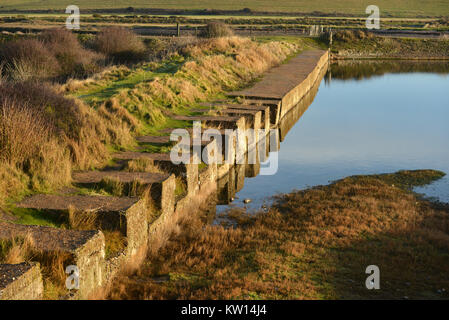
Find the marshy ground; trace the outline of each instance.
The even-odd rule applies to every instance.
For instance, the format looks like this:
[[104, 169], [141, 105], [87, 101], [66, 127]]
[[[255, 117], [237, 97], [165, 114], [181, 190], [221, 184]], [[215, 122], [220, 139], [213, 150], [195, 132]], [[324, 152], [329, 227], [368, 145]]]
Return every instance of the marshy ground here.
[[[402, 171], [392, 174], [347, 177], [328, 185], [278, 196], [275, 204], [266, 212], [261, 212], [254, 216], [230, 212], [229, 217], [237, 222], [235, 227], [204, 225], [200, 218], [191, 216], [180, 224], [178, 230], [161, 251], [150, 257], [141, 269], [117, 280], [113, 285], [109, 298], [116, 299], [338, 299], [448, 299], [449, 281], [449, 207], [443, 204], [430, 202], [412, 191], [412, 187], [427, 184], [444, 176], [442, 172], [430, 170]], [[365, 286], [366, 277], [365, 270], [368, 265], [376, 265], [380, 267], [381, 290], [367, 290]]]

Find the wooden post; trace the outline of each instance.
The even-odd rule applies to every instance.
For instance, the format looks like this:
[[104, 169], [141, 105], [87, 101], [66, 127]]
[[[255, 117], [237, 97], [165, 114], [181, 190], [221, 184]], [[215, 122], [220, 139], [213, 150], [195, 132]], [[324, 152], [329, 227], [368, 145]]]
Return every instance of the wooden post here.
[[177, 24], [177, 37], [180, 37], [180, 25], [178, 21]]

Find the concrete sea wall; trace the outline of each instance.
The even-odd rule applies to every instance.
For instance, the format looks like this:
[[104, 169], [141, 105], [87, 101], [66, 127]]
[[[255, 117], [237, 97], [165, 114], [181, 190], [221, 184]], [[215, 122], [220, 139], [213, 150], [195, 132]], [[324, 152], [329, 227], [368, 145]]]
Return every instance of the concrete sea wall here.
[[[226, 204], [232, 201], [236, 193], [243, 188], [245, 177], [254, 177], [260, 173], [260, 163], [266, 159], [270, 152], [279, 150], [280, 142], [312, 102], [328, 66], [329, 52], [321, 50], [304, 51], [286, 63], [269, 71], [255, 86], [242, 91], [230, 93], [230, 97], [243, 97], [242, 104], [213, 103], [209, 104], [218, 115], [186, 116], [173, 116], [174, 119], [186, 121], [201, 121], [206, 127], [221, 128], [217, 131], [224, 137], [223, 129], [255, 129], [258, 134], [255, 141], [234, 139], [231, 146], [245, 150], [246, 154], [241, 163], [232, 152], [231, 163], [202, 165], [194, 163], [178, 165], [172, 163], [169, 154], [160, 154], [133, 152], [122, 152], [112, 155], [121, 166], [115, 171], [102, 171], [74, 173], [74, 181], [81, 185], [98, 185], [106, 178], [113, 178], [121, 183], [132, 186], [137, 180], [142, 187], [129, 196], [114, 197], [86, 196], [75, 194], [53, 195], [36, 195], [28, 198], [17, 205], [23, 208], [36, 209], [50, 215], [65, 219], [73, 226], [85, 214], [94, 218], [97, 231], [71, 230], [34, 226], [23, 226], [0, 222], [0, 241], [6, 241], [17, 238], [31, 237], [33, 250], [45, 253], [46, 257], [56, 257], [62, 253], [69, 257], [66, 262], [78, 266], [80, 275], [79, 289], [71, 292], [66, 298], [77, 299], [88, 299], [102, 287], [107, 286], [121, 270], [131, 263], [135, 263], [136, 257], [147, 250], [157, 251], [164, 243], [179, 220], [186, 215], [196, 214], [202, 206], [215, 208], [215, 204]], [[38, 258], [33, 264], [0, 265], [0, 299], [42, 299], [43, 281], [38, 263], [45, 263]], [[123, 169], [128, 162], [138, 159], [151, 161], [165, 172], [164, 174], [127, 172]], [[111, 232], [118, 232], [127, 240], [124, 250], [107, 257], [107, 235]], [[201, 149], [216, 152], [221, 159], [225, 158], [224, 148], [219, 148], [215, 139], [202, 142]], [[141, 142], [167, 142], [168, 137], [138, 137]], [[255, 162], [248, 163], [248, 151], [259, 155]], [[272, 135], [273, 128], [277, 134]], [[196, 157], [193, 153], [191, 159]]]

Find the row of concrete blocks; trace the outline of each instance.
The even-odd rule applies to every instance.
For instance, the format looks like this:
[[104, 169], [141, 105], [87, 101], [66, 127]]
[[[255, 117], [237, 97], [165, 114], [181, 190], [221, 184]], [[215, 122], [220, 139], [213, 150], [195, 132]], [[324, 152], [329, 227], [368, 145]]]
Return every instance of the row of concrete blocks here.
[[[148, 198], [134, 197], [87, 196], [77, 195], [35, 195], [23, 201], [17, 205], [23, 208], [36, 209], [65, 220], [71, 225], [77, 214], [89, 213], [95, 216], [96, 231], [86, 231], [68, 230], [39, 226], [28, 226], [9, 223], [0, 223], [0, 240], [7, 241], [18, 238], [29, 239], [34, 251], [56, 256], [64, 254], [68, 257], [64, 265], [76, 265], [80, 274], [79, 290], [76, 291], [76, 297], [82, 299], [88, 298], [91, 293], [111, 279], [122, 265], [146, 246], [159, 225], [169, 217], [185, 207], [185, 204], [194, 201], [200, 190], [204, 194], [209, 191], [206, 186], [210, 187], [210, 182], [215, 181], [216, 169], [210, 166], [198, 175], [198, 165], [185, 165], [189, 183], [188, 194], [175, 204], [175, 175], [140, 174], [140, 181], [152, 185], [148, 189], [150, 200], [157, 200], [157, 209], [161, 213], [155, 221], [149, 221], [149, 210]], [[28, 281], [31, 276], [35, 280], [38, 264], [31, 265], [27, 268], [17, 264], [17, 269], [23, 270], [21, 277], [10, 271], [14, 266], [4, 266], [5, 269], [0, 268], [0, 278], [7, 278], [2, 284], [0, 280], [0, 299], [39, 299], [42, 294], [41, 286], [33, 290], [16, 290], [18, 286], [26, 287], [30, 285], [37, 286], [36, 281]], [[126, 250], [109, 259], [105, 259], [105, 238], [101, 230], [120, 231], [126, 238]], [[88, 173], [73, 174], [76, 182], [87, 181], [90, 185], [100, 181], [100, 176], [115, 178], [121, 175], [122, 181], [134, 174], [122, 175], [122, 172], [103, 172], [92, 176]], [[155, 181], [144, 180], [151, 176]]]
[[[158, 166], [171, 174], [136, 173], [119, 171], [103, 171], [77, 172], [73, 174], [74, 183], [85, 186], [93, 186], [100, 183], [106, 178], [115, 179], [126, 185], [132, 185], [137, 179], [142, 186], [152, 186], [144, 189], [149, 198], [156, 201], [156, 206], [160, 213], [159, 218], [155, 221], [148, 222], [148, 202], [138, 197], [111, 197], [72, 195], [35, 195], [19, 203], [19, 207], [41, 210], [64, 219], [71, 224], [76, 214], [83, 212], [95, 213], [98, 230], [119, 230], [127, 237], [127, 246], [125, 252], [109, 260], [105, 259], [105, 240], [102, 231], [87, 231], [67, 230], [38, 226], [25, 226], [6, 223], [0, 223], [0, 241], [20, 237], [32, 238], [33, 250], [56, 255], [64, 252], [69, 255], [70, 264], [76, 265], [80, 271], [79, 286], [75, 296], [81, 299], [88, 298], [90, 294], [110, 280], [124, 262], [147, 244], [153, 233], [175, 212], [185, 210], [194, 203], [200, 193], [202, 199], [207, 194], [215, 191], [218, 177], [227, 173], [229, 166], [208, 165], [200, 172], [197, 164], [173, 165], [168, 154], [157, 154], [133, 152], [123, 152], [113, 155], [118, 161], [128, 161], [142, 158], [151, 160]], [[0, 287], [0, 299], [38, 299], [42, 297], [43, 289], [38, 260], [37, 262], [0, 266]], [[240, 109], [235, 106], [229, 106], [231, 116], [221, 117], [193, 117], [185, 120], [202, 120], [206, 125], [232, 129], [251, 129], [270, 128], [270, 107], [255, 107]], [[183, 178], [187, 186], [187, 193], [183, 199], [175, 201], [176, 175]], [[140, 142], [151, 142], [151, 137], [139, 137]], [[203, 149], [215, 142], [201, 144]]]
[[319, 57], [317, 62], [315, 58], [313, 61], [313, 66], [309, 72], [305, 72], [304, 75], [305, 79], [295, 86], [292, 90], [282, 97], [281, 108], [281, 112], [280, 117], [284, 118], [288, 112], [300, 102], [307, 94], [312, 88], [318, 80], [321, 81], [322, 77], [320, 74], [322, 74], [323, 70], [326, 71], [329, 63], [329, 53], [330, 52], [326, 51], [321, 55]]
[[267, 101], [271, 100], [280, 101], [280, 106], [278, 114], [276, 118], [276, 124], [287, 115], [290, 110], [295, 107], [313, 86], [322, 70], [327, 68], [329, 61], [329, 50], [310, 50], [302, 53], [293, 59], [288, 63], [272, 69], [266, 75], [263, 80], [257, 83], [253, 87], [238, 91], [229, 93], [228, 96], [238, 98]]
[[[66, 216], [70, 221], [69, 210], [82, 211], [89, 211], [98, 216], [98, 227], [104, 229], [119, 229], [127, 238], [127, 248], [121, 255], [107, 261], [105, 257], [105, 241], [102, 231], [87, 231], [65, 230], [35, 226], [20, 226], [0, 222], [0, 239], [10, 239], [16, 237], [32, 237], [34, 248], [38, 251], [56, 254], [64, 252], [71, 256], [71, 263], [76, 265], [80, 271], [80, 288], [77, 292], [76, 298], [87, 298], [93, 291], [107, 282], [126, 260], [147, 244], [152, 235], [176, 212], [188, 211], [198, 205], [207, 193], [216, 190], [218, 180], [219, 189], [224, 189], [222, 183], [235, 185], [237, 189], [243, 187], [243, 177], [257, 175], [257, 166], [253, 166], [253, 172], [248, 172], [245, 166], [229, 164], [220, 166], [210, 165], [199, 172], [196, 164], [173, 165], [168, 154], [154, 154], [134, 152], [124, 152], [115, 155], [116, 159], [126, 161], [143, 158], [151, 160], [173, 174], [163, 175], [114, 171], [106, 172], [82, 172], [74, 174], [74, 181], [80, 184], [94, 185], [106, 178], [114, 178], [126, 184], [132, 184], [137, 177], [143, 185], [152, 185], [148, 190], [150, 199], [158, 199], [157, 206], [161, 213], [158, 219], [149, 224], [148, 217], [148, 204], [142, 199], [130, 197], [126, 198], [104, 197], [38, 195], [26, 200], [19, 205], [23, 207], [39, 209]], [[190, 117], [176, 115], [175, 119], [189, 121], [200, 121], [207, 126], [218, 127], [222, 129], [264, 129], [267, 135], [271, 126], [277, 126], [282, 118], [314, 87], [327, 62], [327, 55], [322, 55], [314, 67], [304, 73], [304, 80], [281, 98], [250, 97], [242, 104], [213, 103], [203, 105], [210, 108], [194, 110], [199, 113], [216, 112], [219, 116], [202, 115]], [[38, 263], [24, 263], [16, 265], [0, 265], [0, 299], [39, 299], [43, 291], [42, 280]], [[182, 177], [187, 185], [187, 196], [176, 202], [175, 195], [175, 175]], [[167, 137], [141, 137], [137, 140], [143, 143], [167, 143]], [[202, 148], [207, 147], [210, 143], [203, 143]], [[231, 188], [227, 188], [230, 193], [236, 192]], [[228, 182], [236, 180], [237, 184]], [[235, 176], [232, 180], [228, 175]], [[229, 179], [223, 179], [226, 174]]]
[[[104, 229], [119, 229], [127, 236], [127, 247], [125, 252], [109, 261], [105, 260], [105, 241], [102, 231], [87, 231], [65, 230], [36, 226], [19, 226], [0, 222], [0, 239], [10, 239], [16, 237], [32, 237], [35, 250], [57, 254], [61, 252], [69, 253], [73, 264], [77, 265], [80, 271], [80, 288], [77, 292], [76, 298], [87, 298], [93, 291], [107, 282], [125, 261], [145, 245], [158, 228], [164, 224], [168, 217], [178, 211], [187, 210], [196, 202], [191, 200], [198, 195], [213, 191], [217, 181], [219, 190], [226, 190], [225, 202], [238, 190], [243, 186], [244, 176], [253, 176], [257, 174], [257, 167], [243, 165], [210, 165], [200, 172], [197, 165], [191, 164], [176, 166], [171, 162], [168, 154], [153, 154], [134, 152], [124, 152], [114, 155], [116, 159], [128, 161], [143, 158], [150, 159], [174, 175], [116, 172], [82, 172], [74, 174], [74, 181], [83, 185], [97, 184], [106, 177], [114, 178], [124, 183], [130, 184], [137, 178], [145, 185], [150, 185], [151, 198], [158, 199], [158, 208], [161, 212], [160, 217], [149, 225], [147, 217], [147, 204], [140, 198], [123, 198], [74, 196], [66, 197], [62, 196], [39, 195], [25, 200], [19, 206], [44, 210], [65, 216], [70, 220], [69, 210], [74, 207], [76, 211], [90, 211], [100, 217], [98, 227]], [[222, 103], [204, 104], [211, 109], [199, 109], [194, 111], [201, 113], [212, 111], [216, 112], [221, 116], [174, 117], [180, 120], [202, 121], [206, 125], [226, 129], [264, 129], [267, 135], [271, 126], [277, 126], [296, 102], [300, 101], [315, 84], [327, 61], [327, 57], [323, 55], [314, 70], [307, 75], [305, 80], [281, 100], [271, 99], [248, 99], [242, 104], [228, 104]], [[13, 265], [0, 265], [0, 299], [39, 299], [43, 292], [42, 279], [38, 262]], [[187, 186], [187, 196], [175, 204], [175, 175], [182, 176]], [[167, 137], [140, 137], [137, 141], [153, 143], [168, 143]], [[202, 148], [207, 147], [209, 143], [203, 143]]]

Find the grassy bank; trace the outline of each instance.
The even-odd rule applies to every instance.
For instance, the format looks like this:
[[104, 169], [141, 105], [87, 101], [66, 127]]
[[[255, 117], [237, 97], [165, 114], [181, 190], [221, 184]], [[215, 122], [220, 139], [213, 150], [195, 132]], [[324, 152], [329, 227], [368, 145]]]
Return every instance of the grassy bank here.
[[[245, 38], [225, 37], [210, 39], [187, 38], [165, 41], [149, 41], [143, 48], [141, 42], [136, 42], [132, 52], [127, 52], [128, 46], [122, 47], [119, 43], [129, 43], [129, 36], [118, 30], [114, 36], [120, 38], [117, 47], [105, 46], [113, 51], [101, 50], [101, 34], [95, 39], [87, 40], [98, 53], [88, 50], [64, 33], [61, 38], [70, 40], [65, 43], [51, 43], [60, 50], [61, 55], [40, 57], [39, 52], [48, 52], [47, 44], [40, 38], [9, 43], [2, 54], [9, 67], [3, 71], [4, 78], [0, 78], [0, 151], [0, 211], [2, 219], [10, 213], [17, 223], [52, 224], [36, 215], [30, 220], [15, 208], [13, 203], [26, 195], [38, 192], [52, 193], [62, 187], [71, 185], [71, 174], [73, 170], [86, 170], [100, 168], [110, 164], [110, 152], [118, 150], [133, 150], [137, 147], [133, 137], [144, 134], [162, 134], [158, 131], [163, 128], [188, 126], [189, 123], [172, 120], [169, 114], [191, 114], [189, 109], [197, 106], [200, 101], [211, 100], [222, 96], [223, 91], [235, 89], [255, 81], [263, 72], [310, 45], [299, 41], [256, 42]], [[86, 51], [93, 55], [100, 55], [110, 66], [102, 67], [103, 71], [85, 79], [85, 75], [60, 82], [64, 78], [79, 69], [78, 65], [83, 65]], [[34, 72], [22, 72], [23, 68], [18, 68], [17, 60]], [[132, 63], [127, 58], [131, 55], [141, 61]], [[23, 48], [23, 54], [17, 55], [16, 47]], [[79, 58], [81, 63], [67, 64]], [[31, 43], [35, 51], [26, 50]], [[76, 51], [71, 50], [71, 46], [76, 46]], [[18, 56], [9, 59], [12, 53]], [[73, 52], [80, 55], [69, 56]], [[126, 64], [116, 63], [125, 60]]]
[[[427, 170], [417, 171], [404, 171], [393, 174], [349, 177], [328, 185], [279, 196], [276, 204], [265, 213], [249, 216], [236, 213], [229, 216], [238, 223], [234, 228], [204, 226], [199, 219], [192, 217], [182, 223], [176, 235], [172, 236], [166, 247], [151, 257], [140, 270], [117, 280], [112, 287], [109, 298], [116, 299], [308, 299], [360, 299], [380, 298], [394, 299], [411, 298], [448, 299], [449, 284], [449, 208], [422, 199], [410, 190], [415, 186], [427, 184], [443, 176], [442, 172]], [[374, 264], [380, 267], [380, 290], [369, 290], [365, 289], [366, 267]]]
[[[117, 150], [136, 150], [137, 144], [133, 137], [147, 133], [159, 134], [161, 128], [186, 126], [190, 123], [171, 120], [170, 114], [191, 114], [190, 109], [201, 101], [210, 100], [223, 95], [223, 91], [236, 89], [255, 81], [264, 72], [307, 46], [299, 42], [256, 42], [248, 39], [222, 35], [227, 28], [215, 25], [213, 30], [202, 38], [144, 41], [125, 28], [111, 28], [81, 41], [77, 36], [63, 29], [52, 30], [27, 38], [8, 39], [0, 48], [0, 223], [4, 221], [30, 225], [44, 225], [63, 229], [92, 230], [98, 227], [92, 215], [77, 214], [75, 223], [53, 217], [44, 211], [16, 208], [15, 203], [27, 195], [38, 193], [120, 196], [133, 195], [140, 185], [132, 184], [135, 189], [130, 190], [114, 179], [105, 179], [99, 187], [89, 188], [72, 185], [72, 171], [77, 170], [95, 170], [113, 164], [109, 154]], [[36, 254], [25, 239], [8, 239], [0, 242], [0, 263], [15, 263], [25, 261], [45, 261], [44, 271], [45, 299], [56, 299], [65, 293], [63, 259], [53, 261]], [[123, 251], [127, 241], [120, 232], [104, 230], [106, 259]], [[160, 169], [150, 163], [137, 160], [128, 164], [124, 170], [153, 172]], [[177, 179], [176, 192], [177, 197], [186, 191], [181, 179]], [[162, 148], [152, 149], [148, 147], [144, 151], [152, 152], [167, 151]], [[149, 218], [156, 218], [160, 211], [154, 209]], [[91, 70], [102, 70], [93, 75]]]
[[333, 38], [332, 52], [335, 58], [377, 58], [382, 59], [386, 58], [401, 59], [428, 58], [449, 58], [449, 39], [430, 39], [408, 38], [395, 38], [375, 36], [369, 33], [361, 31], [338, 31]]
[[257, 43], [245, 38], [232, 37], [203, 41], [191, 39], [186, 41], [194, 41], [192, 45], [186, 45], [180, 51], [172, 53], [164, 61], [145, 63], [130, 69], [124, 66], [114, 67], [95, 77], [84, 81], [74, 80], [62, 86], [61, 90], [84, 101], [95, 108], [110, 107], [121, 109], [131, 115], [128, 121], [133, 124], [136, 132], [157, 134], [161, 128], [172, 127], [181, 127], [187, 125], [172, 120], [167, 117], [167, 112], [179, 114], [189, 114], [191, 108], [197, 106], [199, 101], [212, 100], [223, 96], [224, 92], [236, 89], [253, 81], [269, 68], [280, 63], [294, 53], [304, 49], [305, 45], [301, 42], [285, 42]]

